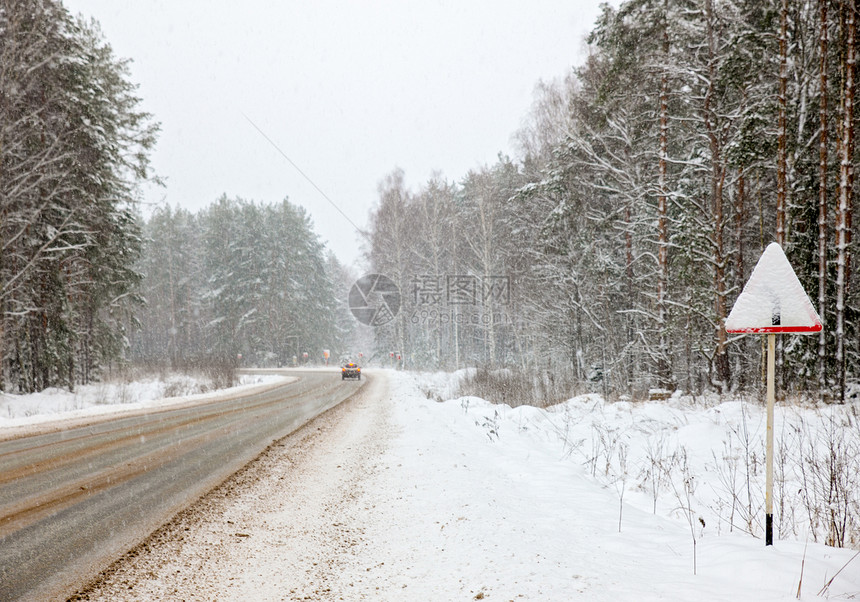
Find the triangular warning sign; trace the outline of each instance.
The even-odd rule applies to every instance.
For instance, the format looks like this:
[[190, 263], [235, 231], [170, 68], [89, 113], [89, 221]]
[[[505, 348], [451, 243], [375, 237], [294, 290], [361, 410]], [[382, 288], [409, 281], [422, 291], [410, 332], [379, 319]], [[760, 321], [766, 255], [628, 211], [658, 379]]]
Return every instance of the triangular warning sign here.
[[811, 333], [820, 331], [822, 327], [820, 318], [778, 243], [771, 243], [765, 250], [726, 320], [726, 331], [730, 333]]

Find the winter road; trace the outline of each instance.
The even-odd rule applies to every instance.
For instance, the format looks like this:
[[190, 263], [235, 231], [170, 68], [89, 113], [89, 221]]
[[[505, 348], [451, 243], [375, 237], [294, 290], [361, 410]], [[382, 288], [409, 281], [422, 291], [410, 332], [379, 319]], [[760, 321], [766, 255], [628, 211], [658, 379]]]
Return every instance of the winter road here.
[[336, 372], [290, 372], [300, 377], [296, 382], [270, 385], [245, 394], [227, 394], [203, 403], [191, 403], [155, 412], [126, 414], [82, 425], [0, 442], [0, 600], [63, 598], [103, 570], [105, 566], [138, 543], [166, 521], [260, 454], [266, 447], [352, 395], [364, 382], [342, 382]]

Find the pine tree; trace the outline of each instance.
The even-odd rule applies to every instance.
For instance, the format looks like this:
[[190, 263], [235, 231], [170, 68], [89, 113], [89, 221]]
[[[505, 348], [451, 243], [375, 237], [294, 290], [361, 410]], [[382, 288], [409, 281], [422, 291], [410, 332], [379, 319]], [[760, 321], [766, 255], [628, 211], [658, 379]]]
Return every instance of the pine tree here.
[[157, 129], [147, 114], [140, 112], [134, 86], [129, 82], [126, 63], [115, 58], [95, 25], [74, 21], [60, 4], [51, 0], [21, 0], [5, 4], [0, 14], [0, 226], [0, 388], [32, 391], [56, 384], [72, 385], [90, 380], [100, 368], [122, 359], [126, 339], [124, 331], [138, 278], [132, 268], [139, 249], [138, 222], [133, 212], [137, 183], [149, 177], [148, 152], [154, 143]]

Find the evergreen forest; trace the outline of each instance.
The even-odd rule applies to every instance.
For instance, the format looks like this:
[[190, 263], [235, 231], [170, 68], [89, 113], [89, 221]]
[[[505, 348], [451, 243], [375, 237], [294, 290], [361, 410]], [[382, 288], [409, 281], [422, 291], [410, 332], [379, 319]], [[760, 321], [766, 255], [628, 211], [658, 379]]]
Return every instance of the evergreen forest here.
[[589, 36], [587, 61], [552, 80], [536, 82], [534, 103], [514, 137], [516, 151], [463, 174], [433, 174], [416, 189], [407, 188], [401, 169], [382, 176], [364, 237], [365, 271], [386, 275], [400, 287], [401, 303], [389, 321], [371, 328], [355, 324], [346, 301], [354, 275], [325, 249], [304, 210], [285, 199], [276, 204], [222, 197], [198, 213], [163, 205], [142, 216], [140, 185], [157, 180], [148, 162], [160, 129], [156, 117], [142, 110], [125, 60], [115, 57], [96, 24], [74, 17], [56, 0], [10, 0], [0, 4], [0, 390], [20, 392], [86, 383], [127, 362], [178, 367], [209, 364], [285, 365], [306, 352], [317, 361], [325, 348], [335, 357], [360, 350], [379, 360], [399, 355], [405, 368], [433, 370], [478, 367], [502, 379], [529, 380], [542, 396], [564, 398], [577, 388], [640, 399], [673, 391], [755, 392], [762, 386], [763, 337], [729, 335], [724, 321], [765, 246], [779, 242], [823, 321], [821, 335], [778, 337], [780, 391], [840, 402], [859, 396], [860, 347], [854, 169], [857, 159], [855, 129], [856, 0], [631, 0], [604, 6]]

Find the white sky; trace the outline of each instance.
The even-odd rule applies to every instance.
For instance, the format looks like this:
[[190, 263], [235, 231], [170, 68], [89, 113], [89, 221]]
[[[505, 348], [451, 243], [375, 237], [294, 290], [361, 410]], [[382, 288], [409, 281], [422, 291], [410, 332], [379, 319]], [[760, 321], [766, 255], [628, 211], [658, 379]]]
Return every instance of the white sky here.
[[132, 59], [131, 78], [138, 85], [143, 108], [161, 122], [162, 132], [152, 158], [155, 171], [167, 180], [167, 187], [146, 190], [146, 202], [165, 202], [195, 211], [207, 206], [222, 194], [256, 201], [277, 202], [286, 197], [307, 209], [322, 240], [348, 265], [359, 259], [361, 239], [353, 227], [247, 120], [245, 114], [360, 228], [378, 199], [378, 183], [397, 166], [405, 171], [407, 185], [414, 190], [438, 170], [449, 180], [460, 180], [471, 169], [494, 163], [499, 152], [515, 155], [511, 138], [531, 107], [536, 82], [563, 76], [571, 66], [582, 64], [585, 54], [584, 38], [599, 14], [599, 0], [448, 0], [413, 2], [390, 0], [346, 1], [204, 0], [62, 0], [70, 12], [97, 19], [117, 56]]

